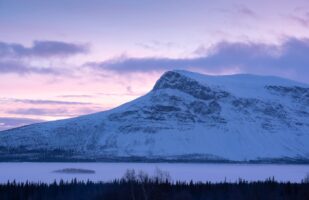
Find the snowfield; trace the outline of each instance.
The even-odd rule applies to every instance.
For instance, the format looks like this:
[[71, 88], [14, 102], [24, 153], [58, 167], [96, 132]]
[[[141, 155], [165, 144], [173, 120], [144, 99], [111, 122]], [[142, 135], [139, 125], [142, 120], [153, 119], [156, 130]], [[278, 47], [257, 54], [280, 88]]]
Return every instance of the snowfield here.
[[184, 71], [171, 71], [164, 73], [149, 93], [133, 101], [111, 110], [70, 119], [35, 124], [0, 132], [0, 160], [83, 160], [100, 161], [104, 160], [125, 161], [186, 161], [209, 162], [309, 162], [309, 86], [304, 84], [276, 77], [270, 77], [251, 75], [210, 76]]

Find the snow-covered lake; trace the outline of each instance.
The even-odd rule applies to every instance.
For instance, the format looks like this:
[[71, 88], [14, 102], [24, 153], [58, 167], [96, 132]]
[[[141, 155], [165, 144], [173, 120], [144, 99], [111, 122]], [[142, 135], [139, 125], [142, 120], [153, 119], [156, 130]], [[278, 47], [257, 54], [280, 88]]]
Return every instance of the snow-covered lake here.
[[[5, 183], [9, 180], [11, 181], [15, 180], [18, 182], [32, 181], [30, 182], [53, 182], [54, 180], [59, 181], [60, 179], [69, 180], [76, 178], [79, 180], [108, 181], [118, 178], [121, 178], [127, 169], [134, 169], [137, 171], [142, 170], [152, 175], [157, 168], [161, 170], [169, 172], [173, 181], [179, 180], [184, 181], [204, 181], [219, 182], [225, 180], [231, 182], [237, 181], [240, 178], [250, 181], [259, 180], [263, 180], [274, 176], [276, 181], [283, 181], [300, 182], [309, 172], [309, 165], [285, 165], [263, 164], [223, 164], [173, 163], [0, 163], [0, 183]], [[93, 170], [96, 172], [94, 173], [83, 173], [77, 174], [57, 173], [54, 171], [59, 170], [66, 169], [69, 168]]]

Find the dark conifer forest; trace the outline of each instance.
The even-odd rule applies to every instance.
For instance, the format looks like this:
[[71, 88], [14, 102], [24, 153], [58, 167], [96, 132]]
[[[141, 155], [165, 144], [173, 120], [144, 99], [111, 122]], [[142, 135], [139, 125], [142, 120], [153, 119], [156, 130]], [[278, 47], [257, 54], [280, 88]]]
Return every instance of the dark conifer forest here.
[[280, 183], [271, 179], [261, 182], [248, 182], [240, 180], [236, 183], [228, 183], [224, 182], [215, 184], [211, 183], [175, 182], [171, 183], [168, 179], [164, 181], [157, 179], [145, 179], [142, 181], [135, 179], [122, 179], [111, 182], [101, 182], [97, 183], [89, 182], [80, 182], [76, 180], [69, 182], [65, 182], [61, 181], [57, 183], [48, 184], [42, 183], [22, 183], [10, 182], [0, 185], [0, 200], [7, 200], [18, 199], [25, 200], [39, 200], [43, 199], [52, 200], [58, 199], [67, 200], [99, 199], [118, 200], [128, 199], [137, 200], [177, 200], [209, 199], [218, 200], [236, 200], [249, 199], [253, 200], [264, 199], [274, 200], [278, 199], [309, 200], [309, 183]]

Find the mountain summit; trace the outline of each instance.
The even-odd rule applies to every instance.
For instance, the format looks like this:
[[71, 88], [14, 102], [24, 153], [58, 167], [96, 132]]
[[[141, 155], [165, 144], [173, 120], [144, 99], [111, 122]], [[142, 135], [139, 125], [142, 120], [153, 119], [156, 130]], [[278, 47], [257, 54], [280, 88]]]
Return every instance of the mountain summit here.
[[150, 92], [144, 96], [111, 110], [69, 119], [35, 124], [0, 132], [0, 160], [89, 160], [102, 161], [106, 160], [175, 161], [254, 162], [309, 161], [309, 86], [304, 84], [276, 77], [249, 75], [210, 76], [186, 71], [168, 71], [162, 75]]

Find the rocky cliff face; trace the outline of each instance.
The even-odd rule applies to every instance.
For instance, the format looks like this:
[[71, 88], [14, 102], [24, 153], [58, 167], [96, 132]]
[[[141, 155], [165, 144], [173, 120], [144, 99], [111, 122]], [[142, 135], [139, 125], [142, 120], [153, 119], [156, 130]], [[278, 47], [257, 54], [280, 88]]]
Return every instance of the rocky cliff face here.
[[0, 132], [0, 158], [4, 160], [9, 159], [91, 159], [95, 160], [118, 159], [139, 159], [167, 160], [230, 161], [297, 160], [309, 160], [309, 86], [276, 77], [265, 77], [249, 75], [209, 76], [183, 71], [171, 71], [165, 73], [157, 82], [152, 90], [146, 95], [112, 110], [71, 119], [37, 124]]

